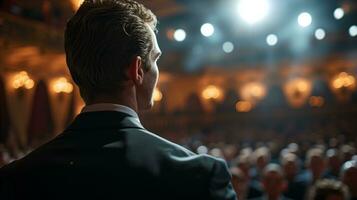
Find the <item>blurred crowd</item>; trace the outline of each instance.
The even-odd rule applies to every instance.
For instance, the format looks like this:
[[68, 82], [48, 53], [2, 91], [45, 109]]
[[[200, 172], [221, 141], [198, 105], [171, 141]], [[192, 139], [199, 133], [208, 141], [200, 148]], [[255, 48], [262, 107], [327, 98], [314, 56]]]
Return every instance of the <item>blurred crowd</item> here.
[[213, 156], [222, 158], [226, 160], [232, 175], [232, 184], [240, 200], [251, 199], [281, 200], [286, 199], [301, 200], [305, 199], [310, 200], [338, 200], [357, 199], [357, 157], [354, 145], [348, 144], [336, 145], [336, 139], [332, 139], [329, 144], [313, 144], [305, 151], [296, 143], [289, 143], [277, 153], [272, 153], [272, 148], [262, 143], [255, 148], [249, 146], [238, 148], [234, 145], [221, 144], [211, 148], [201, 145], [196, 150], [197, 153], [207, 153]]

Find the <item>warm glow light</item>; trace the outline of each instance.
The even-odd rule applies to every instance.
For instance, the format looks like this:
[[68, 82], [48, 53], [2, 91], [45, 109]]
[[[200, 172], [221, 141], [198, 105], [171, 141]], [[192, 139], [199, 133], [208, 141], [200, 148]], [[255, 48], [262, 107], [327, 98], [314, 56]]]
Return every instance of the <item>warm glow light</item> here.
[[310, 14], [306, 12], [301, 13], [298, 17], [298, 24], [302, 27], [306, 27], [310, 25], [311, 25], [312, 22], [312, 18]]
[[311, 96], [309, 100], [309, 104], [313, 107], [322, 107], [324, 104], [324, 98], [320, 96]]
[[306, 100], [309, 96], [311, 93], [312, 89], [312, 85], [311, 81], [308, 80], [303, 78], [298, 78], [288, 81], [283, 87], [288, 103], [294, 107], [300, 107], [305, 104]]
[[268, 15], [270, 8], [269, 4], [267, 0], [240, 0], [238, 3], [238, 13], [242, 19], [248, 23], [249, 24], [254, 24], [260, 21], [261, 21]]
[[65, 77], [60, 77], [62, 78], [59, 78], [54, 82], [52, 88], [53, 86], [53, 91], [56, 93], [71, 93], [73, 90], [73, 86], [70, 82], [69, 83]]
[[345, 72], [341, 72], [339, 75], [334, 78], [332, 82], [332, 86], [336, 89], [346, 88], [353, 87], [354, 87], [355, 83], [355, 77]]
[[13, 79], [12, 84], [13, 88], [17, 89], [20, 88], [32, 89], [34, 86], [35, 82], [29, 77], [27, 72], [26, 71], [22, 71], [18, 73], [13, 77]]
[[219, 99], [222, 95], [222, 90], [216, 86], [212, 85], [207, 86], [204, 90], [203, 89], [202, 96], [203, 98], [208, 100], [211, 99]]
[[241, 98], [247, 101], [254, 102], [256, 102], [262, 99], [266, 96], [267, 92], [266, 86], [264, 84], [257, 82], [253, 82], [246, 84], [241, 88], [240, 92]]
[[251, 110], [253, 107], [252, 103], [251, 103], [248, 101], [238, 101], [236, 104], [236, 111], [239, 112], [247, 112], [251, 111]]
[[71, 0], [73, 6], [76, 11], [81, 5], [84, 1], [85, 0]]
[[214, 31], [214, 27], [213, 25], [209, 23], [206, 23], [202, 25], [200, 30], [201, 30], [202, 35], [206, 37], [209, 37], [213, 35], [215, 30]]
[[153, 95], [154, 102], [155, 101], [161, 101], [163, 97], [162, 92], [157, 88], [155, 88]]

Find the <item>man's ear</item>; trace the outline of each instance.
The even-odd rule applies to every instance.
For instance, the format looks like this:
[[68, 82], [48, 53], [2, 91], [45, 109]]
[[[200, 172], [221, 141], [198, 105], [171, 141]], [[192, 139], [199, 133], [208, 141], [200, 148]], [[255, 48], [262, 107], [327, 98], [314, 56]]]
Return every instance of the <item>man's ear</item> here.
[[139, 56], [137, 56], [132, 59], [132, 60], [129, 67], [129, 74], [132, 81], [133, 79], [134, 84], [137, 85], [141, 85], [143, 81], [144, 76], [144, 72], [142, 68], [142, 58]]

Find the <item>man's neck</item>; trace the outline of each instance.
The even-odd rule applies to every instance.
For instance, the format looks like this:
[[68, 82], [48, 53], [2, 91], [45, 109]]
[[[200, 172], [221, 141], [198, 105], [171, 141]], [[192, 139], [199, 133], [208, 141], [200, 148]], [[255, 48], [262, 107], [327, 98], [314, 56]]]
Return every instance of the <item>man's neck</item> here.
[[125, 91], [121, 91], [123, 92], [119, 95], [107, 96], [100, 95], [102, 96], [98, 96], [91, 100], [86, 102], [86, 105], [90, 105], [104, 103], [113, 104], [117, 104], [121, 105], [126, 106], [132, 109], [136, 112], [138, 112], [137, 100], [136, 99], [135, 91], [131, 90], [127, 90]]

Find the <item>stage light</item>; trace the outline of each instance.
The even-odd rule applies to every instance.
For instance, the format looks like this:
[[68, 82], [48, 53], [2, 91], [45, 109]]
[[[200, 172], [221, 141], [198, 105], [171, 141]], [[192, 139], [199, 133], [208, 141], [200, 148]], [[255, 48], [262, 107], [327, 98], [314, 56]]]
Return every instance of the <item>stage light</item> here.
[[202, 25], [200, 30], [201, 30], [202, 35], [206, 37], [209, 37], [213, 35], [214, 31], [214, 27], [213, 25], [209, 23], [206, 23]]
[[72, 5], [75, 10], [79, 10], [78, 9], [84, 1], [85, 0], [71, 0]]
[[174, 39], [179, 42], [181, 42], [185, 40], [186, 36], [186, 32], [182, 29], [177, 29], [174, 33]]
[[310, 14], [306, 12], [301, 13], [298, 17], [298, 24], [302, 27], [306, 27], [310, 25], [311, 25], [312, 22], [312, 18]]
[[262, 20], [266, 17], [269, 12], [270, 8], [269, 4], [267, 0], [240, 0], [238, 4], [238, 12], [241, 18], [247, 22], [247, 23], [252, 24], [256, 23]]
[[337, 8], [335, 9], [333, 14], [334, 14], [335, 19], [339, 20], [340, 19], [344, 16], [344, 10], [341, 8]]
[[266, 41], [269, 46], [275, 46], [276, 45], [278, 41], [278, 37], [274, 34], [271, 34], [267, 36]]
[[224, 52], [226, 53], [230, 53], [234, 50], [234, 46], [232, 42], [231, 42], [228, 41], [224, 43], [222, 47]]
[[316, 39], [320, 40], [324, 39], [326, 34], [324, 30], [320, 28], [315, 31], [315, 35]]
[[349, 29], [349, 33], [351, 37], [353, 37], [357, 36], [357, 26], [356, 25], [352, 25]]

